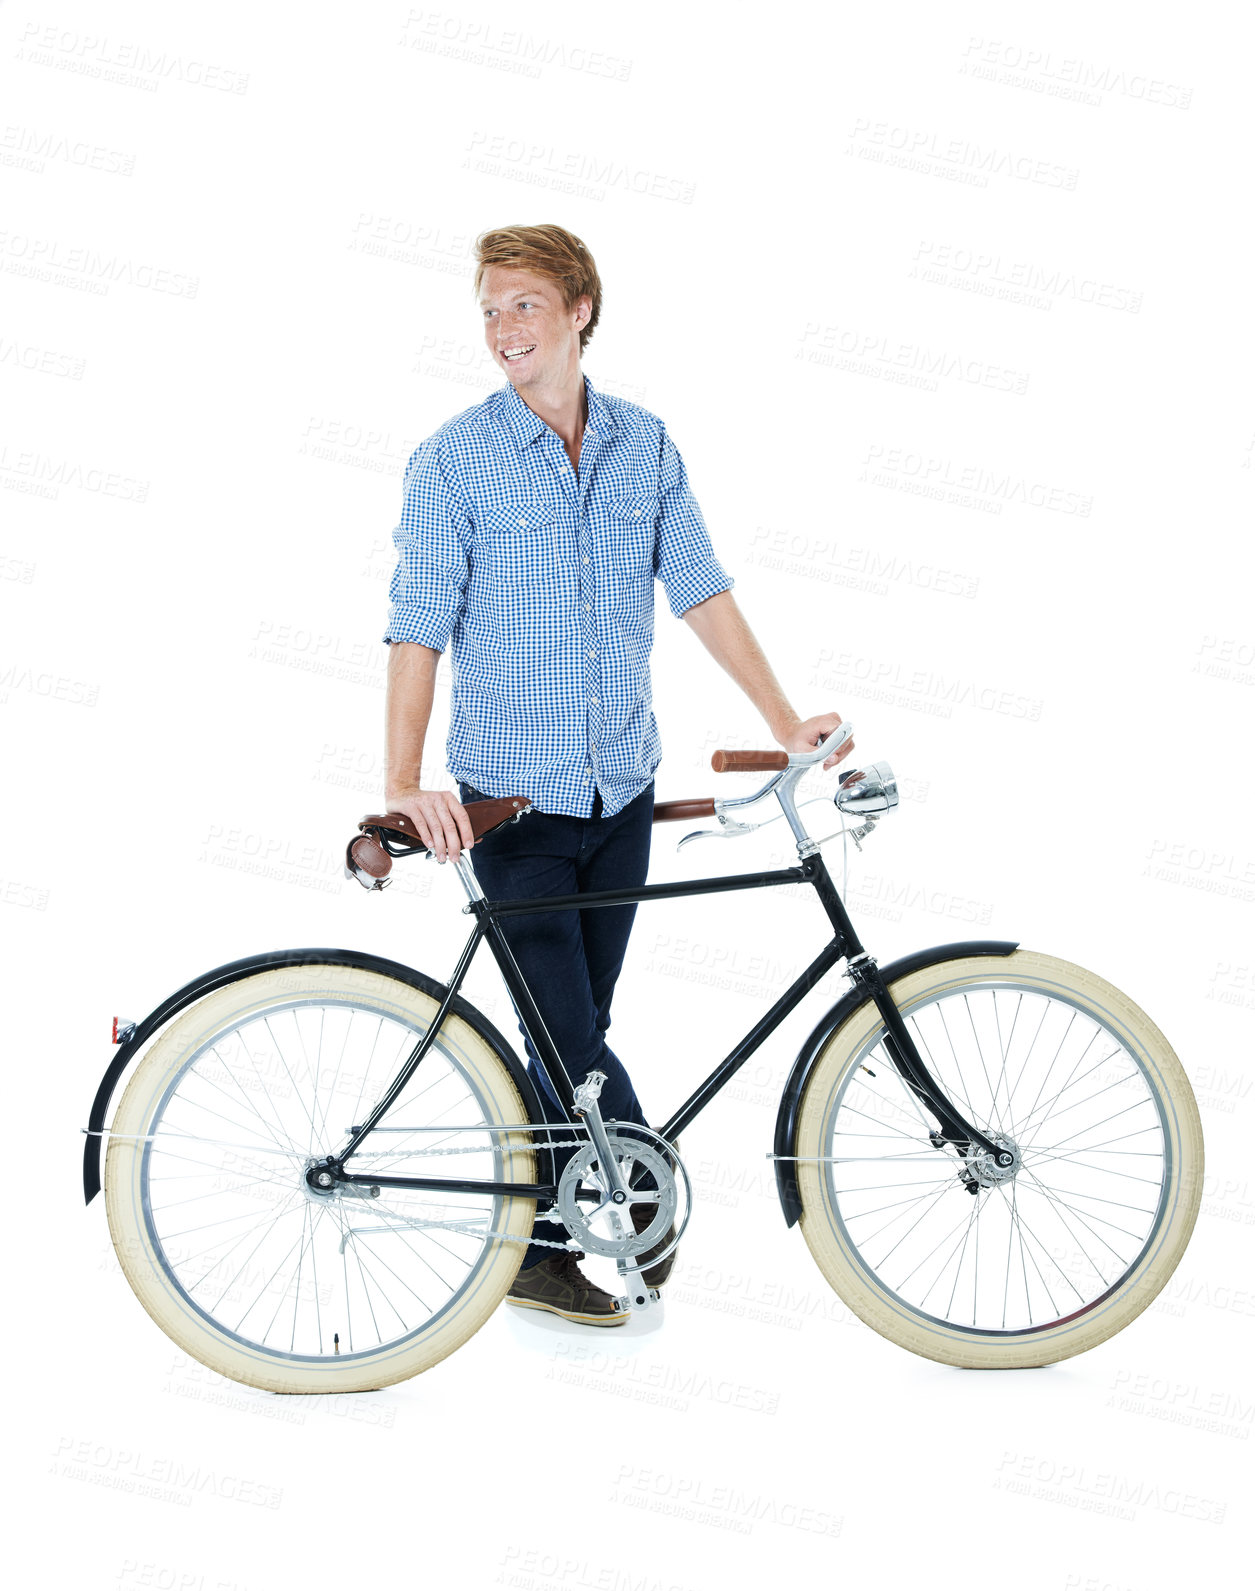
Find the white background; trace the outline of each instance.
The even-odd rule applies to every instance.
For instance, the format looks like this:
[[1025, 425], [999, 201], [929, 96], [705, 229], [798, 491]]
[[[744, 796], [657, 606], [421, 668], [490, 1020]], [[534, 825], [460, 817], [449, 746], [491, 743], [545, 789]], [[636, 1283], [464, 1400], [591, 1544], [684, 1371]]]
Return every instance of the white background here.
[[[1251, 1134], [1254, 858], [1246, 752], [1255, 669], [1246, 519], [1251, 498], [1247, 54], [1230, 6], [1011, 7], [527, 6], [96, 7], [68, 1], [0, 10], [3, 69], [3, 597], [5, 1044], [10, 1093], [8, 1387], [24, 1425], [8, 1442], [38, 1519], [23, 1584], [246, 1588], [362, 1583], [700, 1591], [787, 1581], [1154, 1589], [1249, 1560]], [[978, 1375], [918, 1360], [849, 1318], [780, 1214], [765, 1156], [789, 1059], [843, 982], [833, 974], [686, 1136], [699, 1201], [661, 1319], [600, 1335], [503, 1311], [449, 1361], [390, 1392], [329, 1403], [253, 1394], [191, 1364], [153, 1327], [112, 1262], [102, 1203], [80, 1206], [79, 1138], [117, 1014], [135, 1019], [207, 967], [281, 945], [352, 945], [448, 975], [467, 926], [453, 874], [412, 861], [389, 893], [368, 896], [340, 876], [344, 841], [381, 796], [385, 594], [405, 458], [419, 439], [496, 387], [470, 292], [472, 238], [490, 225], [554, 220], [587, 240], [605, 281], [603, 320], [584, 362], [592, 379], [665, 417], [744, 609], [800, 714], [836, 708], [856, 724], [860, 755], [892, 761], [906, 797], [850, 871], [850, 910], [878, 956], [972, 935], [1008, 937], [1085, 964], [1128, 991], [1169, 1035], [1199, 1093], [1210, 1161], [1197, 1235], [1164, 1295], [1125, 1334], [1052, 1370]], [[818, 905], [769, 893], [641, 907], [610, 1035], [658, 1119], [726, 1052], [826, 937]], [[770, 744], [762, 721], [659, 596], [653, 685], [664, 744], [658, 799], [714, 794], [713, 747]], [[783, 864], [781, 824], [734, 847], [655, 837], [653, 878]], [[468, 991], [509, 1034], [516, 1031], [486, 956]], [[425, 772], [442, 782], [447, 673]]]

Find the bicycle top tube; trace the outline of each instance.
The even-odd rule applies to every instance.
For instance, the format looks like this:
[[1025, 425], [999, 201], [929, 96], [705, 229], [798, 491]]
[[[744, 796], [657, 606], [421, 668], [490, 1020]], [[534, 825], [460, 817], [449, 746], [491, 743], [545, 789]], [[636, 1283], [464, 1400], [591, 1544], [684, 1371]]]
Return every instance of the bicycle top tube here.
[[[711, 762], [721, 771], [747, 771], [739, 763], [761, 768], [767, 758], [784, 758], [784, 763], [760, 789], [746, 796], [705, 798], [677, 803], [687, 808], [709, 805], [721, 829], [695, 831], [684, 840], [707, 834], [728, 838], [751, 832], [764, 824], [743, 824], [725, 817], [725, 812], [746, 809], [775, 793], [793, 833], [801, 861], [817, 852], [821, 843], [810, 836], [797, 810], [795, 790], [802, 777], [852, 737], [853, 725], [844, 722], [810, 752], [716, 752]], [[471, 864], [469, 853], [463, 848], [455, 865], [469, 901], [463, 910], [472, 913], [481, 902], [491, 909], [504, 905], [517, 910], [549, 910], [637, 902], [666, 896], [702, 893], [713, 890], [760, 887], [769, 884], [802, 881], [804, 876], [796, 867], [707, 880], [690, 880], [669, 884], [646, 884], [627, 889], [548, 898], [535, 902], [488, 902]]]

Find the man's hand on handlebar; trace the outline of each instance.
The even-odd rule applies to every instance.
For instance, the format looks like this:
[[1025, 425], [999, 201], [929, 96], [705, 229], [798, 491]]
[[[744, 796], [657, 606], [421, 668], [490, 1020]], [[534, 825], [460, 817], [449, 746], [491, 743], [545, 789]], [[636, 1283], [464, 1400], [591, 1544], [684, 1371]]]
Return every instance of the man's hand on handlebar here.
[[404, 814], [413, 822], [423, 841], [442, 864], [448, 859], [458, 862], [462, 848], [469, 850], [475, 843], [470, 821], [463, 805], [453, 791], [413, 789], [405, 792], [396, 792], [385, 795], [386, 811]]
[[[819, 743], [840, 727], [843, 721], [840, 715], [835, 712], [829, 712], [794, 722], [792, 728], [777, 736], [779, 743], [790, 753], [812, 752]], [[849, 739], [824, 761], [822, 766], [826, 770], [848, 757], [854, 748], [854, 739]]]

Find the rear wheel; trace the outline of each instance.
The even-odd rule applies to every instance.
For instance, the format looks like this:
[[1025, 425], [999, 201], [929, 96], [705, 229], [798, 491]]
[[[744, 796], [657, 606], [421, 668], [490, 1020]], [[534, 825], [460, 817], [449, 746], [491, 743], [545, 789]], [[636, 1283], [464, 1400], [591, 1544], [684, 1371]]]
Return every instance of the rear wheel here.
[[[334, 965], [295, 965], [260, 972], [214, 991], [186, 1010], [154, 1041], [123, 1095], [111, 1132], [105, 1170], [106, 1205], [112, 1239], [127, 1279], [154, 1320], [188, 1354], [234, 1380], [280, 1392], [361, 1391], [395, 1383], [432, 1366], [472, 1336], [504, 1296], [521, 1262], [536, 1206], [532, 1199], [342, 1184], [320, 1195], [304, 1179], [311, 1162], [343, 1147], [349, 1127], [363, 1121], [436, 1016], [438, 1000], [407, 983], [372, 970]], [[528, 1121], [520, 1094], [498, 1053], [468, 1021], [452, 1013], [378, 1131], [349, 1164], [353, 1172], [438, 1175], [527, 1183], [536, 1180], [530, 1134], [488, 1130]]]
[[884, 1028], [874, 1004], [864, 1004], [836, 1031], [812, 1072], [801, 1103], [796, 1147], [803, 1236], [826, 1278], [855, 1314], [891, 1340], [927, 1358], [976, 1369], [1041, 1366], [1092, 1348], [1127, 1325], [1152, 1301], [1173, 1272], [1191, 1235], [1201, 1195], [1204, 1147], [1197, 1107], [1184, 1070], [1161, 1032], [1133, 1002], [1098, 976], [1062, 960], [1021, 949], [1005, 957], [973, 957], [940, 963], [894, 981], [891, 991], [929, 1071], [968, 1121], [1014, 1154], [1014, 1165], [1000, 1169], [989, 1154], [963, 1157], [930, 1141], [936, 1123], [898, 1074], [884, 1048]]

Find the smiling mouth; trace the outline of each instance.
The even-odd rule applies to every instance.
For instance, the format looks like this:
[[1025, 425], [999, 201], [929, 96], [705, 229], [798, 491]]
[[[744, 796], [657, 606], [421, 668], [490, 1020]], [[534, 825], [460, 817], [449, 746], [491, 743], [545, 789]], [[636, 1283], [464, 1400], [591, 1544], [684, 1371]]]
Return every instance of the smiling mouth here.
[[508, 361], [514, 361], [526, 356], [536, 349], [536, 345], [533, 344], [514, 349], [502, 351], [502, 358]]

